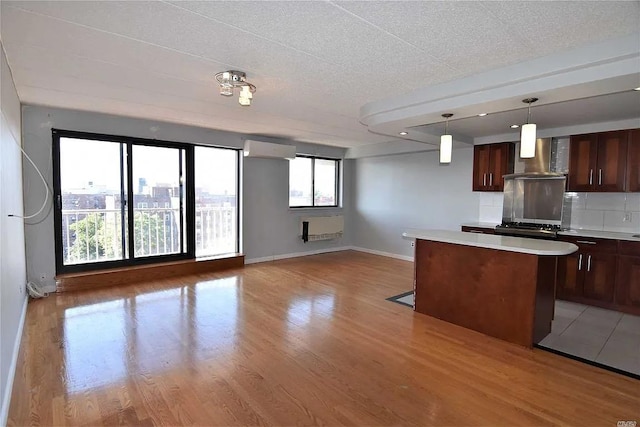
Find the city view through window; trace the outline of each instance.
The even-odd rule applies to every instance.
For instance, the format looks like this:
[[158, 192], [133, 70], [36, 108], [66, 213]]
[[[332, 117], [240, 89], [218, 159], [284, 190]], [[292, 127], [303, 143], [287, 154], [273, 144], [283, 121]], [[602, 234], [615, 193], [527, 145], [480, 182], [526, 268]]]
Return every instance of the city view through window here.
[[336, 160], [306, 157], [297, 157], [289, 162], [289, 207], [303, 207], [336, 206], [338, 202], [337, 193], [338, 161]]
[[[162, 147], [132, 144], [131, 172], [133, 187], [132, 198], [127, 193], [127, 143], [61, 137], [60, 142], [60, 191], [62, 258], [64, 265], [71, 265], [185, 253], [187, 249], [186, 189], [184, 185], [186, 173], [186, 157], [184, 148]], [[195, 240], [196, 256], [210, 256], [237, 251], [237, 151], [210, 147], [194, 147], [195, 163]], [[129, 222], [127, 204], [130, 200], [133, 206], [133, 248], [129, 248]]]

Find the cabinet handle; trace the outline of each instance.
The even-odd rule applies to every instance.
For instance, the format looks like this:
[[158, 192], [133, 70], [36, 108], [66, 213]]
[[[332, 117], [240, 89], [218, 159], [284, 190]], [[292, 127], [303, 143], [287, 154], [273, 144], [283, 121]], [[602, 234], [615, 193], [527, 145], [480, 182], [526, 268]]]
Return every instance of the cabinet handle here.
[[486, 186], [486, 175], [488, 174], [484, 173], [483, 176], [483, 186]]
[[593, 183], [593, 169], [590, 169], [589, 178], [589, 185], [592, 185]]
[[575, 242], [585, 244], [596, 245], [597, 243], [597, 242], [582, 240], [578, 240]]
[[493, 184], [493, 180], [492, 178], [493, 174], [491, 173], [489, 174], [490, 178], [490, 182], [489, 185], [492, 186]]
[[599, 169], [598, 185], [602, 185], [602, 169]]
[[580, 271], [582, 266], [582, 254], [579, 254], [578, 267], [578, 271]]
[[589, 255], [588, 258], [587, 265], [588, 263], [587, 267], [587, 271], [590, 272], [591, 264], [591, 255]]

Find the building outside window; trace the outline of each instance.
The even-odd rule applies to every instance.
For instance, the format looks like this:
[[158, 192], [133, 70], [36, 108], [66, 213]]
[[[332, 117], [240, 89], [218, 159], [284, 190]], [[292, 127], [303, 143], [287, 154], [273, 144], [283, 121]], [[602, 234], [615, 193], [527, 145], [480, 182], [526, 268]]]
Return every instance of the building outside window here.
[[289, 162], [289, 206], [294, 208], [307, 207], [337, 207], [339, 203], [338, 197], [339, 169], [339, 160], [325, 158], [306, 156], [298, 156]]

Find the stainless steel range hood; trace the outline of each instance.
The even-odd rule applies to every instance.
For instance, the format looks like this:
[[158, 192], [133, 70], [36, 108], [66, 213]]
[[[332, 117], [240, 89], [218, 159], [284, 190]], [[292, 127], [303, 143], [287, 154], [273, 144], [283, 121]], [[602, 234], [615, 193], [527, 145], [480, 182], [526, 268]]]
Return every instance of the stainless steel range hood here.
[[536, 140], [536, 149], [534, 158], [526, 159], [521, 159], [519, 155], [519, 143], [516, 143], [514, 166], [514, 173], [518, 174], [523, 173], [555, 173], [564, 174], [568, 173], [568, 162], [569, 138], [540, 138]]

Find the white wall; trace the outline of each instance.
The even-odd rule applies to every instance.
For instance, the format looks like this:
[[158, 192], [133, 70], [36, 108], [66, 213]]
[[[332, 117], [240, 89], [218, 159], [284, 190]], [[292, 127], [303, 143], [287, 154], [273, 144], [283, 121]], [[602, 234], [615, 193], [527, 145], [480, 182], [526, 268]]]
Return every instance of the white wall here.
[[453, 162], [449, 165], [439, 165], [439, 155], [438, 151], [355, 159], [353, 183], [354, 204], [352, 218], [354, 234], [352, 240], [354, 246], [403, 256], [413, 256], [413, 250], [408, 242], [401, 238], [402, 232], [408, 228], [459, 230], [461, 223], [478, 221], [478, 193], [472, 193], [472, 175], [473, 147], [453, 150]]
[[[337, 241], [303, 243], [298, 237], [299, 217], [310, 213], [288, 209], [288, 161], [278, 159], [252, 159], [244, 159], [243, 172], [243, 197], [241, 201], [244, 217], [243, 247], [247, 260], [258, 259], [263, 260], [294, 253], [324, 250], [347, 245], [347, 237]], [[23, 126], [25, 150], [39, 167], [51, 185], [52, 181], [51, 150], [52, 139], [51, 128], [173, 141], [241, 148], [245, 139], [259, 139], [271, 142], [286, 142], [276, 140], [188, 126], [72, 110], [33, 106], [23, 106]], [[29, 279], [44, 283], [48, 289], [54, 289], [55, 265], [53, 217], [49, 208], [43, 215], [26, 228], [27, 274]], [[40, 206], [44, 196], [44, 190], [40, 179], [32, 168], [24, 168], [25, 208], [28, 212], [35, 212]], [[341, 158], [344, 154], [344, 149], [333, 147], [296, 143], [299, 153], [320, 155]], [[323, 210], [323, 214], [346, 213], [349, 207], [339, 209]], [[318, 210], [310, 214], [320, 214]]]
[[22, 219], [8, 216], [9, 214], [23, 215], [22, 166], [21, 160], [22, 156], [18, 146], [21, 142], [20, 104], [3, 49], [0, 42], [0, 79], [0, 112], [0, 280], [0, 403], [0, 425], [5, 425], [14, 373], [18, 347], [20, 340], [26, 296], [25, 288], [26, 278], [24, 228]]

